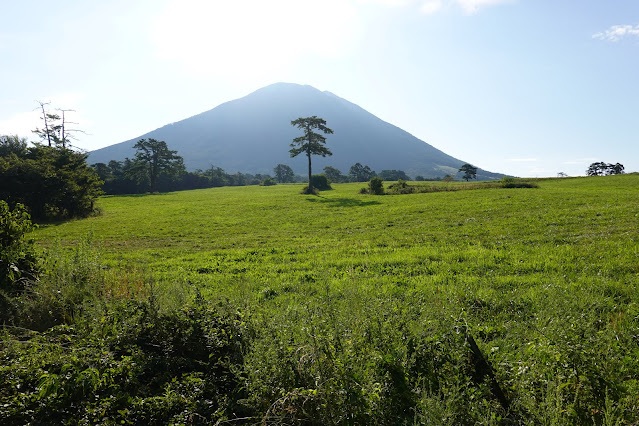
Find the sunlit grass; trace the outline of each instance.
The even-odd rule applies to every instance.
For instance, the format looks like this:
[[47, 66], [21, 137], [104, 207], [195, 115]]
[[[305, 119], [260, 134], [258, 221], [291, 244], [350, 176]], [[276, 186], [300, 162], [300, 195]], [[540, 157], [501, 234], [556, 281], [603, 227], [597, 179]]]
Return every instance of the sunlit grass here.
[[[526, 417], [540, 423], [551, 422], [552, 415], [564, 422], [580, 420], [592, 409], [593, 419], [602, 419], [601, 408], [608, 391], [626, 414], [638, 406], [639, 348], [636, 341], [639, 329], [639, 174], [609, 177], [537, 180], [538, 188], [482, 188], [472, 182], [474, 190], [379, 196], [358, 194], [363, 184], [338, 184], [317, 196], [299, 195], [301, 185], [209, 189], [156, 195], [102, 198], [98, 204], [103, 214], [89, 219], [42, 227], [33, 234], [43, 248], [66, 247], [70, 250], [89, 233], [101, 244], [102, 260], [109, 270], [151, 277], [158, 286], [182, 293], [171, 300], [180, 303], [197, 288], [207, 299], [225, 298], [250, 313], [256, 325], [271, 330], [255, 343], [264, 356], [274, 354], [273, 332], [290, 345], [290, 357], [312, 340], [305, 330], [317, 328], [317, 336], [337, 341], [345, 359], [388, 354], [403, 360], [411, 356], [402, 335], [445, 335], [463, 323], [471, 330], [519, 410], [537, 410]], [[365, 343], [360, 336], [387, 332], [387, 343]], [[421, 411], [431, 406], [434, 396], [425, 394]], [[252, 352], [253, 363], [269, 363], [257, 352]]]

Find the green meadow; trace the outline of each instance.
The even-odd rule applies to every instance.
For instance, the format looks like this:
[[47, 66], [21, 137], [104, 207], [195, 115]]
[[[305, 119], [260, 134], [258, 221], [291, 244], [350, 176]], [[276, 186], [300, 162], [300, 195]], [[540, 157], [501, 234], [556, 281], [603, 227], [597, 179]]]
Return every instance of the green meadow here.
[[[25, 411], [51, 410], [67, 424], [109, 422], [197, 424], [633, 424], [639, 422], [639, 174], [617, 176], [536, 180], [537, 188], [498, 188], [480, 183], [458, 184], [455, 191], [376, 196], [358, 193], [365, 184], [338, 184], [318, 196], [300, 195], [302, 184], [262, 187], [228, 187], [141, 196], [109, 196], [99, 199], [99, 216], [39, 227], [32, 235], [50, 263], [67, 272], [42, 278], [43, 293], [59, 294], [59, 315], [43, 315], [34, 301], [33, 320], [59, 324], [30, 339], [31, 345], [5, 343], [27, 339], [6, 335], [2, 353], [6, 368], [15, 369], [15, 383], [34, 374], [31, 390], [0, 391], [0, 414], [17, 422], [30, 419]], [[199, 344], [207, 356], [187, 355]], [[82, 373], [91, 370], [97, 379], [85, 379]], [[76, 415], [64, 413], [70, 403]]]

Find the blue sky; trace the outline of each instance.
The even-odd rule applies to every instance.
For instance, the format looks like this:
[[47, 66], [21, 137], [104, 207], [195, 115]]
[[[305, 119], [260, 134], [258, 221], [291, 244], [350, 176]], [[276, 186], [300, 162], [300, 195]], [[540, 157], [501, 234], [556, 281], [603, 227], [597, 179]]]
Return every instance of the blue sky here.
[[29, 131], [39, 125], [36, 100], [50, 101], [52, 107], [76, 110], [69, 117], [87, 134], [78, 134], [77, 147], [90, 150], [131, 139], [163, 125], [184, 119], [278, 81], [306, 84], [335, 93], [451, 155], [485, 169], [518, 176], [583, 175], [591, 161], [622, 162], [628, 171], [639, 171], [639, 0], [268, 0], [112, 0], [107, 2], [68, 0], [1, 0], [0, 57], [0, 134], [18, 134], [33, 138]]

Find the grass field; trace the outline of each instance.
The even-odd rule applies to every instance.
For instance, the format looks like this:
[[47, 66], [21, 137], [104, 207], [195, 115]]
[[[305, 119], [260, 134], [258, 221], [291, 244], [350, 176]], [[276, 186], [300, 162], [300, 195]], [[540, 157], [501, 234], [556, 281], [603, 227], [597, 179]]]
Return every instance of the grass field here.
[[154, 298], [161, 312], [170, 312], [195, 303], [227, 306], [240, 313], [245, 342], [237, 373], [244, 413], [225, 411], [217, 419], [243, 423], [384, 424], [637, 424], [639, 417], [639, 175], [537, 180], [538, 188], [497, 188], [389, 196], [361, 195], [358, 190], [366, 184], [339, 184], [317, 196], [300, 195], [301, 185], [219, 188], [154, 195], [103, 197], [99, 202], [100, 216], [42, 227], [33, 234], [39, 245], [54, 257], [71, 256], [87, 244], [101, 282], [111, 298]]

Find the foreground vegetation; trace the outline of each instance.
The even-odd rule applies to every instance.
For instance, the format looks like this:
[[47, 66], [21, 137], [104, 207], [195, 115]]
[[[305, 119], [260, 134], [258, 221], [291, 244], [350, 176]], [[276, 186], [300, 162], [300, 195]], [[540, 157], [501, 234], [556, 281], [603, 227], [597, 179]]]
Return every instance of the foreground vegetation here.
[[378, 196], [358, 194], [362, 184], [340, 184], [318, 196], [298, 195], [301, 185], [210, 189], [148, 196], [101, 197], [101, 216], [42, 227], [33, 234], [47, 259], [39, 282], [14, 302], [18, 316], [3, 329], [0, 356], [0, 420], [15, 424], [43, 421], [77, 423], [364, 424], [636, 424], [639, 420], [639, 203], [639, 175], [630, 175], [537, 181], [539, 188], [499, 188]]

